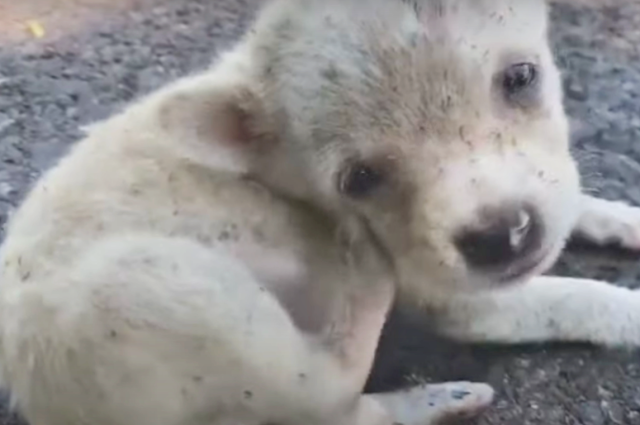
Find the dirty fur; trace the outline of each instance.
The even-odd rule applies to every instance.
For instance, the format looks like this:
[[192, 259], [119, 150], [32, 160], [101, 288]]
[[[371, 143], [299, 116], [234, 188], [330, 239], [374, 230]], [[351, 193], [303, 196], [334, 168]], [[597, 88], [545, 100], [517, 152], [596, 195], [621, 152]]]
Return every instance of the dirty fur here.
[[[266, 6], [248, 34], [204, 72], [181, 79], [137, 101], [109, 119], [86, 128], [87, 136], [37, 183], [10, 222], [0, 256], [0, 364], [4, 386], [10, 390], [15, 405], [32, 425], [265, 425], [427, 425], [453, 417], [474, 415], [491, 404], [493, 389], [482, 383], [458, 382], [422, 385], [397, 393], [362, 395], [381, 331], [393, 301], [405, 300], [433, 313], [442, 332], [459, 339], [508, 343], [558, 340], [591, 342], [605, 346], [640, 345], [640, 297], [637, 292], [590, 280], [539, 276], [554, 263], [570, 235], [640, 251], [640, 210], [582, 194], [578, 173], [568, 148], [568, 124], [562, 104], [560, 78], [547, 41], [547, 7], [539, 0], [368, 0], [366, 6], [359, 0], [276, 0]], [[493, 239], [487, 223], [508, 231], [508, 241]], [[519, 221], [507, 225], [498, 219], [507, 213]]]

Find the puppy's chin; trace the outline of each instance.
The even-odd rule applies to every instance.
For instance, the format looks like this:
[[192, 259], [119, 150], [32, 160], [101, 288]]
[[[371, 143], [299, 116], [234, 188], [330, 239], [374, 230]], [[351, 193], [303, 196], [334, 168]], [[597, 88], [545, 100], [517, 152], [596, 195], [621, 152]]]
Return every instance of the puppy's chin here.
[[447, 294], [465, 293], [470, 294], [479, 293], [521, 285], [526, 283], [532, 279], [548, 271], [556, 262], [565, 245], [565, 241], [561, 240], [543, 250], [537, 254], [514, 265], [501, 272], [484, 272], [467, 269], [463, 277], [452, 277], [460, 273], [452, 270], [450, 279], [445, 279], [437, 285], [436, 292]]
[[532, 256], [530, 260], [524, 261], [520, 264], [516, 265], [498, 278], [495, 283], [500, 286], [511, 286], [525, 283], [532, 279], [546, 272], [555, 264], [566, 244], [566, 240], [562, 239], [545, 249], [541, 250], [539, 254]]

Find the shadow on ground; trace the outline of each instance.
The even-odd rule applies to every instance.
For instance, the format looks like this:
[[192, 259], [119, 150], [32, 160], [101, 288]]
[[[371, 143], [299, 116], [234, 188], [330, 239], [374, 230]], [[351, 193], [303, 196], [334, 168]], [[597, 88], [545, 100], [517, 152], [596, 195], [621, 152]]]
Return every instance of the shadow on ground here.
[[[158, 0], [152, 5], [110, 12], [109, 17], [91, 21], [91, 27], [72, 36], [29, 43], [0, 45], [0, 226], [36, 177], [53, 163], [80, 135], [78, 126], [107, 116], [135, 97], [185, 73], [206, 66], [217, 52], [235, 40], [252, 17], [252, 2], [241, 0]], [[395, 313], [386, 329], [368, 390], [385, 390], [405, 385], [417, 376], [425, 380], [468, 379], [488, 381], [498, 389], [498, 398], [492, 410], [480, 420], [479, 424], [524, 425], [640, 425], [640, 360], [637, 352], [604, 351], [583, 346], [541, 346], [512, 348], [453, 344], [429, 334], [425, 323], [406, 313]], [[553, 7], [553, 36], [560, 65], [564, 70], [568, 109], [572, 117], [574, 147], [590, 190], [610, 199], [625, 199], [640, 206], [640, 101], [640, 65], [638, 47], [640, 40], [640, 4], [613, 0], [612, 5], [599, 9], [568, 3]], [[633, 258], [620, 258], [600, 252], [572, 250], [564, 256], [555, 270], [560, 274], [603, 278], [621, 285], [634, 286], [640, 281], [640, 263]], [[17, 418], [4, 413], [0, 424], [16, 424]]]

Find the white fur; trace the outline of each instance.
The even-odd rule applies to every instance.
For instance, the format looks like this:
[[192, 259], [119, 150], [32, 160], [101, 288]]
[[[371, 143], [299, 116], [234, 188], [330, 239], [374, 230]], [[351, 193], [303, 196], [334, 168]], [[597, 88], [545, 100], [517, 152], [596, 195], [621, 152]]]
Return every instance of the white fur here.
[[588, 196], [585, 195], [583, 213], [580, 217], [575, 230], [576, 235], [596, 244], [602, 245], [615, 244], [623, 248], [634, 250], [640, 250], [640, 211], [635, 207], [630, 206], [622, 202], [613, 202]]
[[[626, 248], [639, 249], [640, 210], [581, 196], [575, 164], [569, 154], [567, 121], [562, 108], [559, 76], [546, 40], [546, 9], [539, 0], [417, 0], [417, 4], [396, 0], [278, 0], [264, 10], [254, 29], [207, 71], [181, 79], [136, 102], [121, 113], [87, 128], [88, 136], [38, 182], [12, 219], [0, 255], [0, 368], [15, 403], [32, 425], [353, 425], [427, 425], [452, 416], [475, 414], [490, 403], [493, 392], [487, 385], [464, 382], [427, 385], [392, 394], [362, 395], [385, 318], [396, 296], [410, 299], [439, 314], [443, 332], [465, 339], [500, 341], [584, 340], [606, 345], [640, 345], [640, 297], [636, 292], [586, 280], [534, 277], [554, 262], [573, 228], [597, 244], [616, 239]], [[540, 245], [546, 253], [534, 271], [507, 285], [467, 266], [452, 240], [459, 229], [477, 224], [483, 207], [524, 201], [536, 206], [546, 231]], [[505, 65], [534, 60], [544, 74], [537, 94], [516, 108], [496, 93], [495, 80]], [[338, 188], [341, 174], [353, 159], [381, 163], [387, 173], [383, 186], [367, 200], [348, 199]]]

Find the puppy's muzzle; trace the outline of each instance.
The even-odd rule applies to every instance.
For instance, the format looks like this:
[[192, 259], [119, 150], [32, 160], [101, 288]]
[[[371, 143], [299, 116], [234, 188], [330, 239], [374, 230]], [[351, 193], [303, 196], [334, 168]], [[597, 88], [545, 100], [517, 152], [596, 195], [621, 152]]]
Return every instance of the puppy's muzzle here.
[[543, 224], [538, 213], [535, 208], [527, 205], [517, 205], [494, 208], [485, 208], [480, 215], [478, 224], [466, 227], [458, 233], [455, 239], [456, 246], [470, 269], [478, 272], [496, 274], [504, 280], [512, 280], [529, 271], [541, 261], [540, 255], [543, 237]]

